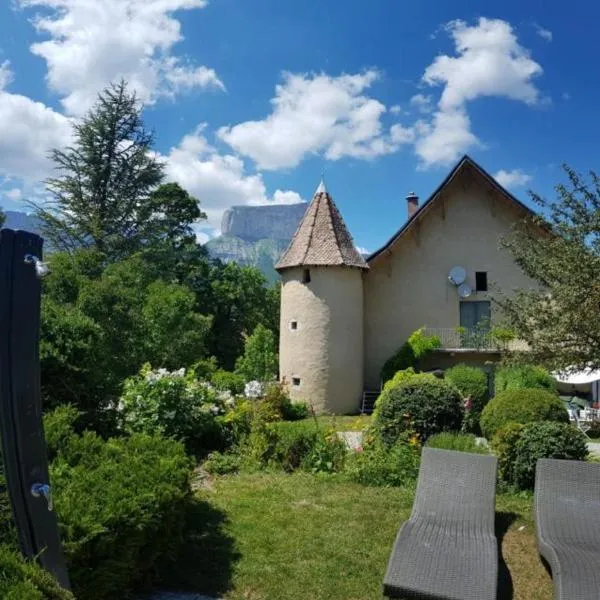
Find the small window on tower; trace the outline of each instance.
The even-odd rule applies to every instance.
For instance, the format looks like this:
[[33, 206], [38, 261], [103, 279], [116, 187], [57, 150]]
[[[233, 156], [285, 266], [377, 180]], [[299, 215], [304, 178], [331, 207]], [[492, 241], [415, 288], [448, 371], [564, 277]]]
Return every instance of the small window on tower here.
[[475, 272], [476, 288], [476, 292], [484, 291], [488, 291], [488, 285], [487, 272]]
[[301, 379], [297, 377], [293, 377], [292, 380], [292, 382], [293, 386], [297, 387], [301, 385]]
[[290, 329], [293, 330], [297, 330], [298, 328], [298, 323], [296, 320], [292, 320], [290, 323]]
[[310, 269], [305, 269], [303, 270], [302, 283], [306, 284], [309, 283], [310, 283], [311, 279]]

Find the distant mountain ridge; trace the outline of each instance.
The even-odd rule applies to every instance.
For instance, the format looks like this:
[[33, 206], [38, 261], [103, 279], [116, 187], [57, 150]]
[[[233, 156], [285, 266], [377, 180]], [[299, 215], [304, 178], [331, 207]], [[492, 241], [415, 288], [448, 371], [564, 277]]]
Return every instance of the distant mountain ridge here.
[[15, 230], [21, 230], [39, 234], [41, 230], [41, 225], [39, 220], [32, 214], [28, 214], [23, 212], [7, 210], [3, 212], [6, 216], [6, 220], [4, 224], [4, 228], [9, 228]]
[[275, 281], [279, 278], [273, 266], [288, 245], [308, 207], [308, 202], [288, 205], [254, 206], [234, 206], [225, 211], [222, 220], [222, 235], [210, 240], [206, 245], [210, 255], [226, 262], [236, 262], [243, 265], [255, 266], [263, 272], [269, 281]]

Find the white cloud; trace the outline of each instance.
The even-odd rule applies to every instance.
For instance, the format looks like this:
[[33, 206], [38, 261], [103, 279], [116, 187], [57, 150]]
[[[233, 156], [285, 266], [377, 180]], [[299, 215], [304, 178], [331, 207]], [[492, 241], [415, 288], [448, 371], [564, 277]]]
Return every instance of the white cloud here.
[[536, 23], [535, 22], [534, 26], [536, 30], [536, 33], [543, 39], [548, 42], [552, 42], [553, 38], [553, 32], [545, 28]]
[[356, 246], [356, 250], [362, 255], [368, 255], [372, 253], [366, 248], [361, 246]]
[[12, 82], [13, 78], [13, 73], [10, 67], [10, 61], [6, 60], [0, 64], [0, 91], [4, 90]]
[[421, 112], [424, 113], [428, 113], [432, 112], [434, 108], [431, 95], [425, 95], [420, 93], [413, 96], [410, 101], [411, 105]]
[[440, 55], [426, 68], [422, 82], [431, 86], [444, 86], [435, 114], [430, 123], [419, 127], [421, 135], [416, 144], [416, 150], [425, 167], [437, 164], [446, 165], [456, 160], [460, 155], [481, 143], [472, 131], [467, 109], [468, 102], [487, 96], [503, 97], [533, 105], [541, 101], [539, 91], [531, 81], [542, 73], [542, 67], [531, 58], [527, 50], [520, 45], [510, 24], [502, 20], [480, 18], [476, 25], [470, 26], [460, 19], [447, 24], [445, 29], [454, 41], [456, 56]]
[[80, 115], [90, 108], [100, 91], [109, 83], [125, 78], [143, 102], [151, 102], [158, 96], [165, 94], [170, 95], [196, 87], [225, 88], [213, 70], [206, 67], [191, 65], [171, 54], [174, 45], [182, 39], [180, 22], [172, 16], [175, 11], [204, 8], [207, 0], [15, 0], [21, 7], [41, 9], [33, 21], [38, 32], [49, 35], [50, 39], [31, 45], [32, 52], [46, 60], [48, 69], [47, 81], [50, 88], [62, 96], [63, 105], [68, 114]]
[[515, 169], [508, 171], [501, 169], [494, 176], [497, 182], [504, 187], [508, 188], [521, 187], [527, 184], [533, 179], [531, 175], [525, 173], [519, 169]]
[[393, 115], [397, 115], [401, 113], [402, 111], [402, 109], [400, 105], [394, 105], [390, 107], [389, 112]]
[[52, 164], [47, 155], [52, 148], [63, 147], [68, 144], [71, 138], [71, 124], [69, 119], [41, 103], [24, 96], [10, 93], [0, 90], [0, 175], [21, 178], [28, 182], [35, 182], [44, 179], [51, 173]]
[[172, 148], [166, 158], [167, 176], [180, 183], [183, 187], [200, 200], [202, 210], [207, 213], [209, 226], [219, 228], [223, 211], [233, 205], [281, 203], [295, 203], [303, 200], [296, 192], [276, 190], [272, 197], [268, 196], [261, 174], [247, 174], [243, 161], [239, 157], [229, 154], [221, 154], [210, 145], [203, 133], [206, 126], [204, 123], [194, 132], [184, 137], [178, 146]]
[[2, 193], [4, 194], [3, 195], [13, 201], [16, 201], [21, 199], [23, 194], [22, 190], [19, 188], [12, 188]]
[[322, 152], [328, 160], [336, 160], [346, 156], [367, 159], [396, 151], [400, 145], [384, 129], [381, 119], [387, 108], [382, 103], [363, 94], [380, 76], [374, 69], [358, 74], [333, 77], [323, 74], [315, 75], [285, 73], [283, 83], [276, 86], [275, 96], [271, 101], [273, 108], [272, 113], [262, 120], [245, 122], [219, 130], [219, 136], [238, 152], [253, 159], [261, 169], [272, 170], [297, 166], [308, 155]]

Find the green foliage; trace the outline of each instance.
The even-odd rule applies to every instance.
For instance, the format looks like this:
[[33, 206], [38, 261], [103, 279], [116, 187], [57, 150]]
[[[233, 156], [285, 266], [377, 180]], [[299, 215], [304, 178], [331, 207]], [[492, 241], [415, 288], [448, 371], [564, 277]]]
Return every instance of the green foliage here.
[[452, 385], [429, 374], [419, 374], [412, 377], [395, 387], [383, 392], [377, 402], [377, 406], [373, 418], [373, 428], [386, 447], [391, 447], [400, 437], [403, 432], [414, 431], [422, 440], [426, 440], [429, 436], [442, 431], [456, 431], [460, 429], [462, 420], [462, 405], [459, 392]]
[[412, 366], [407, 368], [402, 370], [397, 371], [392, 378], [385, 382], [383, 389], [384, 393], [385, 392], [392, 388], [397, 387], [401, 383], [409, 379], [416, 374]]
[[427, 336], [422, 328], [412, 333], [408, 339], [391, 358], [387, 360], [382, 369], [381, 374], [381, 378], [384, 383], [393, 377], [396, 372], [407, 369], [410, 367], [417, 367], [420, 361], [436, 349], [440, 347], [441, 343], [437, 336]]
[[228, 391], [234, 395], [243, 395], [245, 382], [244, 377], [236, 373], [226, 371], [222, 369], [219, 369], [214, 372], [210, 378], [211, 382], [217, 390]]
[[237, 360], [236, 367], [236, 371], [243, 376], [246, 381], [271, 381], [277, 376], [278, 368], [278, 361], [274, 334], [260, 323], [254, 330], [252, 334], [246, 339], [244, 347], [244, 355]]
[[408, 435], [404, 434], [389, 448], [378, 441], [367, 445], [362, 449], [349, 455], [344, 473], [350, 480], [364, 485], [377, 486], [405, 486], [415, 481], [417, 477], [420, 463], [420, 445], [409, 439]]
[[176, 441], [140, 434], [104, 441], [94, 433], [88, 431], [79, 436], [73, 434], [59, 450], [50, 470], [61, 536], [75, 596], [89, 600], [124, 598], [136, 586], [146, 583], [154, 576], [157, 566], [175, 557], [182, 537], [186, 502], [189, 497], [189, 476], [191, 465], [182, 445]]
[[159, 434], [168, 437], [172, 437], [184, 443], [188, 451], [201, 455], [213, 450], [221, 448], [224, 442], [224, 433], [217, 416], [223, 412], [223, 406], [215, 389], [210, 385], [185, 376], [184, 369], [171, 373], [163, 369], [152, 371], [150, 365], [145, 365], [139, 375], [125, 380], [121, 402], [124, 430], [131, 433]]
[[210, 474], [221, 475], [236, 473], [240, 470], [243, 464], [243, 458], [239, 453], [233, 452], [224, 453], [217, 451], [210, 453], [203, 465], [203, 466]]
[[78, 409], [71, 405], [61, 405], [52, 411], [45, 414], [43, 420], [44, 434], [47, 447], [49, 461], [52, 461], [58, 454], [61, 448], [65, 447], [68, 443], [70, 438], [75, 434], [75, 427], [80, 415]]
[[557, 385], [556, 381], [546, 369], [540, 366], [528, 365], [517, 365], [515, 366], [507, 366], [499, 368], [496, 372], [495, 379], [495, 391], [498, 393], [506, 390], [526, 388], [529, 389], [538, 388], [547, 390], [556, 393], [557, 389]]
[[507, 424], [513, 422], [524, 424], [537, 421], [545, 421], [568, 422], [568, 414], [561, 400], [554, 393], [539, 389], [511, 389], [500, 393], [487, 404], [482, 413], [480, 423], [483, 434], [490, 439]]
[[2, 228], [6, 220], [6, 216], [1, 207], [0, 209], [0, 228]]
[[465, 431], [476, 432], [478, 427], [480, 415], [489, 398], [488, 380], [487, 375], [483, 370], [463, 364], [459, 364], [445, 371], [445, 379], [454, 385], [459, 391], [464, 399], [469, 399], [470, 405], [465, 411], [464, 427]]
[[586, 439], [583, 433], [569, 423], [542, 422], [540, 423], [531, 423], [524, 426], [516, 443], [516, 456], [513, 469], [514, 484], [520, 489], [534, 489], [536, 463], [541, 458], [546, 458], [576, 460], [585, 460], [588, 454]]
[[293, 402], [295, 403], [290, 402], [284, 403], [282, 407], [282, 416], [283, 420], [290, 421], [297, 421], [305, 419], [310, 415], [309, 407], [306, 403], [300, 402]]
[[6, 600], [75, 600], [71, 593], [61, 588], [51, 575], [33, 562], [24, 560], [18, 551], [8, 546], [0, 544], [0, 597]]
[[514, 467], [517, 455], [517, 443], [521, 435], [524, 425], [510, 422], [503, 427], [493, 436], [491, 444], [498, 459], [498, 473], [500, 480], [511, 486], [514, 482]]
[[500, 299], [502, 308], [519, 338], [523, 339], [530, 345], [528, 354], [536, 363], [543, 364], [552, 370], [573, 366], [600, 368], [600, 347], [597, 324], [600, 320], [600, 306], [597, 301], [600, 276], [600, 179], [592, 170], [586, 178], [564, 164], [567, 181], [555, 186], [556, 198], [548, 200], [532, 193], [532, 200], [540, 206], [540, 216], [522, 220], [513, 235], [504, 242], [525, 274], [540, 285]]
[[449, 432], [443, 432], [432, 436], [428, 439], [426, 445], [433, 448], [458, 451], [481, 454], [489, 454], [487, 447], [477, 443], [476, 437], [471, 434], [465, 434]]
[[312, 472], [337, 472], [343, 469], [346, 452], [345, 445], [335, 432], [322, 430], [316, 422], [299, 421], [294, 423], [290, 422], [278, 422], [266, 423], [257, 421], [253, 423], [250, 433], [241, 445], [240, 452], [250, 464], [260, 468], [277, 468], [289, 472], [299, 469]]

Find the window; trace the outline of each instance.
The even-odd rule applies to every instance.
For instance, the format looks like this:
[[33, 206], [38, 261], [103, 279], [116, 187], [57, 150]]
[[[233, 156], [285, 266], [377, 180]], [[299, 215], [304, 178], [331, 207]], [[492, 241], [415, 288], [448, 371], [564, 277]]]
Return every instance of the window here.
[[469, 330], [473, 330], [477, 328], [481, 329], [489, 326], [491, 315], [491, 303], [488, 301], [464, 301], [460, 303], [460, 326]]
[[298, 323], [296, 320], [292, 320], [290, 323], [290, 329], [293, 330], [297, 330], [298, 328]]
[[297, 387], [300, 386], [301, 382], [301, 379], [297, 377], [293, 377], [292, 380], [292, 382], [293, 386]]
[[303, 270], [302, 283], [306, 284], [309, 283], [310, 283], [311, 280], [310, 269], [305, 269]]
[[476, 292], [484, 291], [488, 291], [488, 287], [487, 272], [475, 272]]

